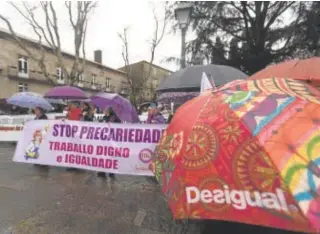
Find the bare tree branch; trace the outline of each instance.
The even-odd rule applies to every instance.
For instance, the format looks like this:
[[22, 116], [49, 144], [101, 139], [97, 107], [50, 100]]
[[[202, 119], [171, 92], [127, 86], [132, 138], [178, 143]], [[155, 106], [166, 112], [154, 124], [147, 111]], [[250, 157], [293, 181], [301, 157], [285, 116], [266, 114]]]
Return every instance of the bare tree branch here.
[[122, 57], [124, 61], [125, 65], [125, 69], [127, 80], [130, 86], [134, 85], [131, 79], [131, 69], [129, 65], [130, 65], [129, 56], [129, 47], [128, 43], [127, 34], [128, 28], [125, 28], [124, 27], [122, 35], [120, 32], [118, 35], [121, 40], [123, 45], [122, 48]]
[[[4, 21], [6, 24], [13, 38], [21, 49], [27, 54], [27, 56], [38, 63], [39, 67], [43, 73], [46, 78], [52, 83], [54, 83], [49, 74], [45, 65], [45, 56], [44, 49], [40, 47], [41, 49], [41, 53], [40, 57], [38, 57], [29, 49], [27, 44], [21, 39], [18, 37], [13, 28], [10, 22], [7, 18], [0, 14], [0, 19]], [[39, 45], [41, 42], [41, 36], [39, 36]]]
[[149, 79], [151, 75], [153, 61], [154, 63], [155, 53], [157, 48], [161, 42], [165, 34], [166, 27], [168, 22], [169, 12], [166, 7], [163, 21], [162, 24], [156, 14], [155, 9], [153, 9], [153, 16], [155, 28], [154, 29], [153, 36], [151, 41], [150, 50], [150, 58], [149, 62], [147, 66], [147, 73], [142, 65], [139, 72], [143, 77], [137, 77], [132, 73], [130, 65], [129, 56], [129, 48], [128, 37], [127, 33], [129, 28], [124, 28], [122, 33], [117, 34], [121, 40], [123, 49], [122, 52], [122, 57], [125, 64], [124, 69], [126, 73], [127, 82], [130, 87], [130, 91], [131, 91], [130, 95], [131, 101], [135, 106], [138, 100], [143, 93], [144, 87], [149, 89], [148, 84]]

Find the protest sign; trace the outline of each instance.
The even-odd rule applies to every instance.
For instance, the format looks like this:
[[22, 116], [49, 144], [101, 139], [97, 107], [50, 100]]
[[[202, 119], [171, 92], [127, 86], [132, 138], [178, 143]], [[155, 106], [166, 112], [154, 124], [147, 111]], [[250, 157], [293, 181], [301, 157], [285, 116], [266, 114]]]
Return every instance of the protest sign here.
[[40, 121], [40, 120], [28, 122], [25, 126], [19, 140], [13, 160], [17, 162], [77, 168], [112, 173], [136, 175], [153, 175], [149, 169], [152, 153], [167, 125], [130, 124], [96, 123], [88, 122], [49, 120]]

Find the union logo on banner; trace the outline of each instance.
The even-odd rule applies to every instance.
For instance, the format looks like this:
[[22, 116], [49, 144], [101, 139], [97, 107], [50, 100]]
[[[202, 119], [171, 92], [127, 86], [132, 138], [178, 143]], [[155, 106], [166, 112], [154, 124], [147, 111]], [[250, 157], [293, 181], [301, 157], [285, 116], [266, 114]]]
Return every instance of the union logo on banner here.
[[149, 149], [146, 148], [146, 149], [141, 150], [139, 154], [139, 158], [142, 162], [146, 163], [150, 163], [152, 160], [152, 154], [153, 152]]

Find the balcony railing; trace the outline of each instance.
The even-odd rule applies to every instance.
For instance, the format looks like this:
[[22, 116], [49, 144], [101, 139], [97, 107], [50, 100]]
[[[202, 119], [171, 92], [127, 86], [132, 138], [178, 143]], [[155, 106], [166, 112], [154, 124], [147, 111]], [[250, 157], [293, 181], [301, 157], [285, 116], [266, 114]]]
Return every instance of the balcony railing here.
[[102, 91], [103, 89], [103, 85], [99, 83], [94, 83], [87, 81], [79, 81], [79, 80], [74, 83], [74, 85], [75, 85], [81, 88], [85, 89], [89, 89], [93, 90]]
[[105, 86], [104, 90], [105, 92], [114, 93], [116, 92], [115, 86], [109, 85], [110, 86]]

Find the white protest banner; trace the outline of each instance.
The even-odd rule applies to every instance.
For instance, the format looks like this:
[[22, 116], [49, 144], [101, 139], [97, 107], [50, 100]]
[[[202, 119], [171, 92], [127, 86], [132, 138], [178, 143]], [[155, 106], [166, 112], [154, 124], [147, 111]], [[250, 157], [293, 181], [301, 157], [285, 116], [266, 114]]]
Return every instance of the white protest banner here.
[[51, 120], [37, 120], [28, 122], [25, 126], [19, 140], [13, 160], [17, 162], [77, 168], [112, 173], [136, 175], [143, 175], [152, 176], [153, 174], [149, 169], [152, 153], [167, 125], [147, 124], [113, 124], [71, 121]]

